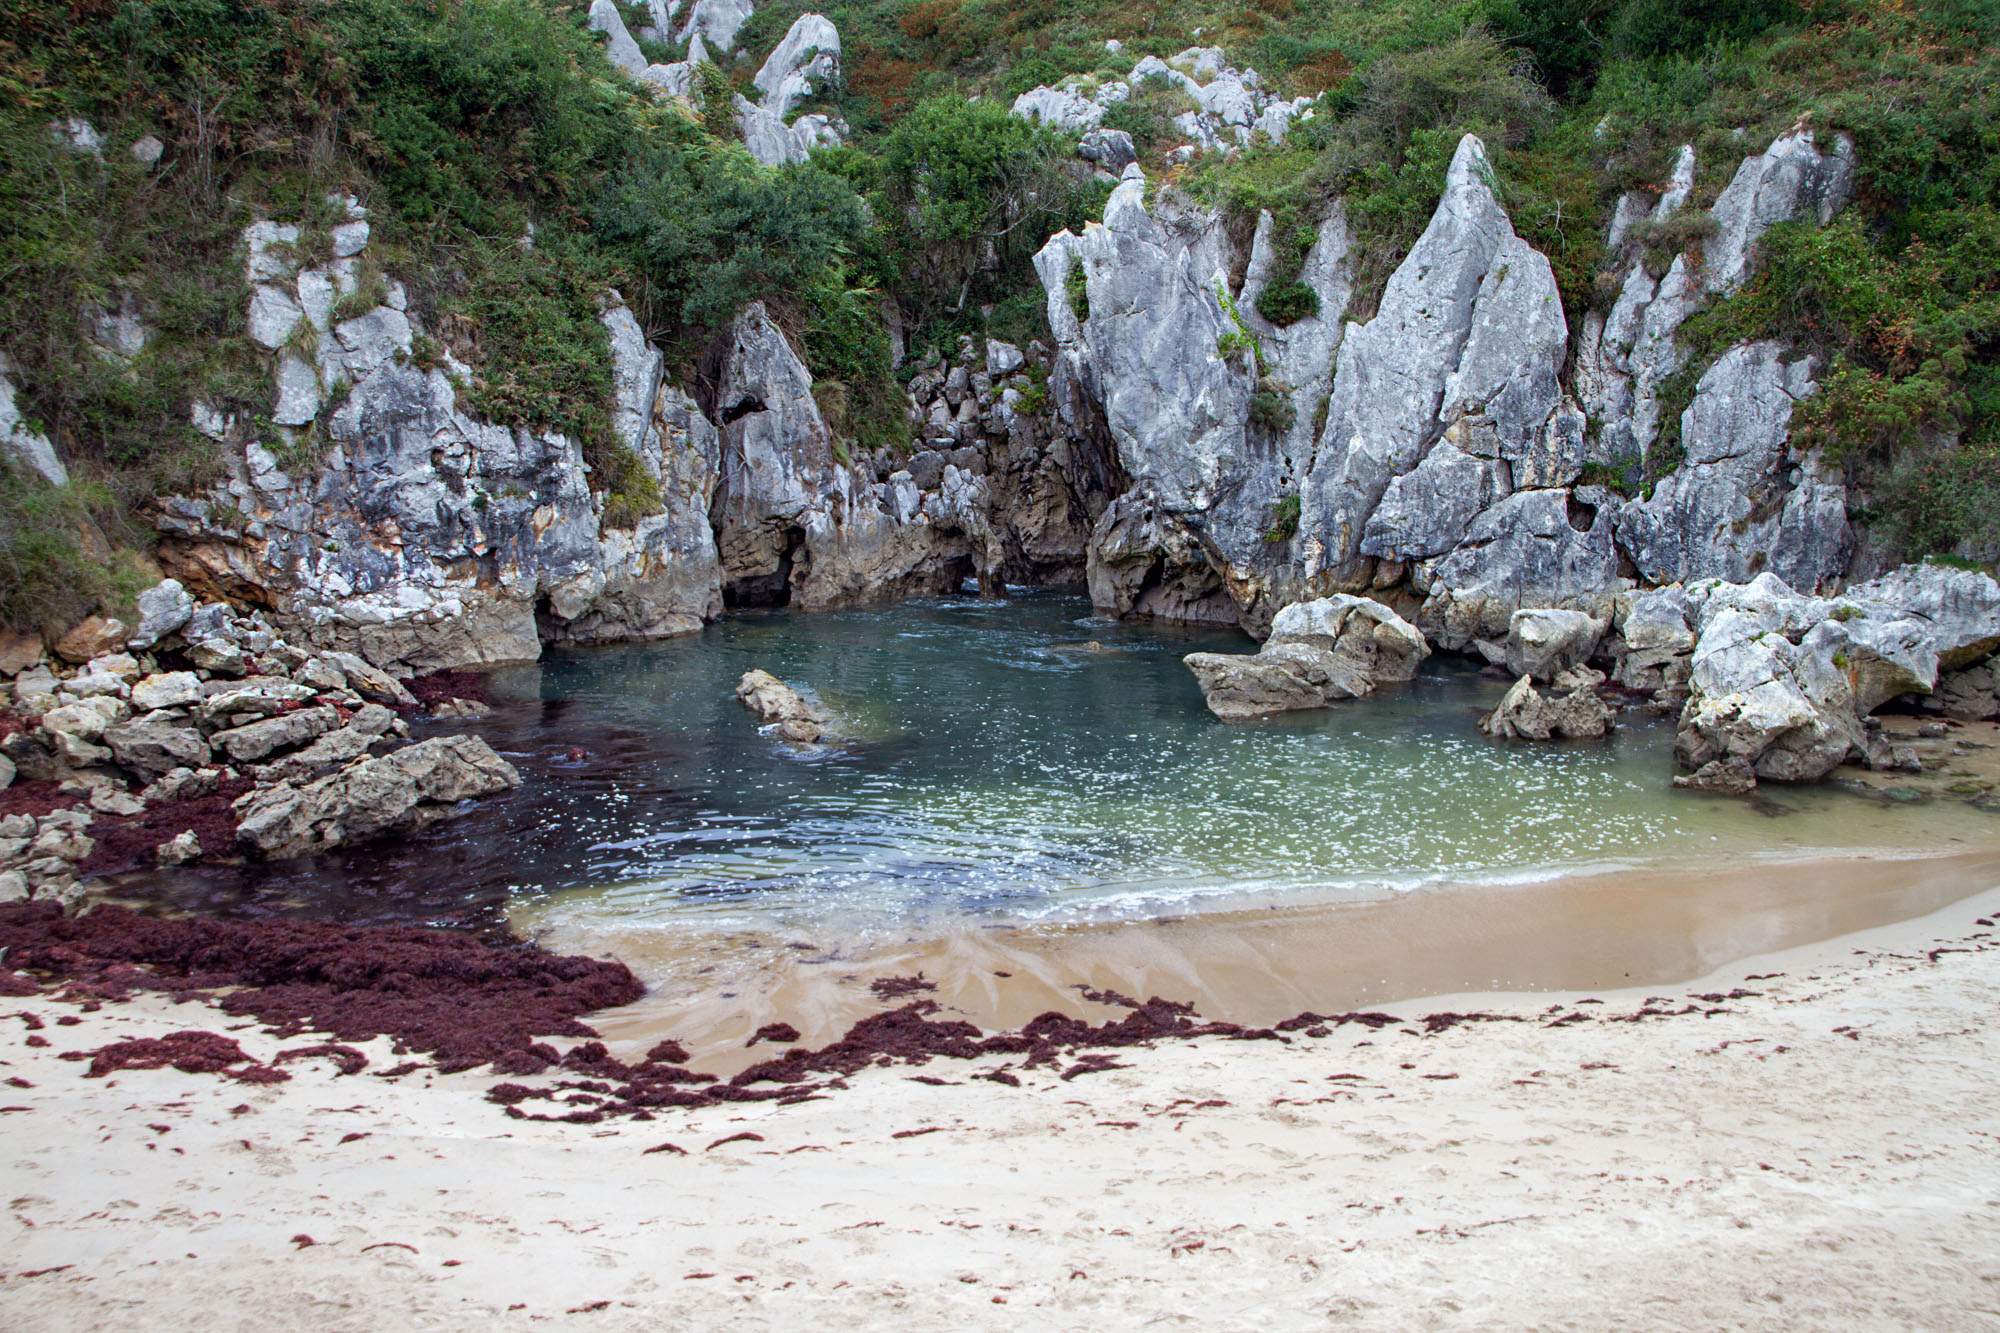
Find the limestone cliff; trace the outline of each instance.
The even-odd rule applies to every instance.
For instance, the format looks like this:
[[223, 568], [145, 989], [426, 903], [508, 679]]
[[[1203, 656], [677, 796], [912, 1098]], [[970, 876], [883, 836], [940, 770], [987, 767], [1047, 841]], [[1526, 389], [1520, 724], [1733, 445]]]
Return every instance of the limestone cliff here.
[[[1811, 362], [1772, 342], [1735, 346], [1704, 370], [1678, 425], [1682, 458], [1640, 496], [1585, 482], [1637, 471], [1658, 437], [1659, 390], [1690, 356], [1673, 335], [1691, 312], [1744, 283], [1760, 235], [1779, 220], [1831, 217], [1850, 195], [1854, 153], [1844, 139], [1822, 152], [1803, 128], [1744, 161], [1711, 209], [1707, 240], [1679, 255], [1658, 283], [1647, 275], [1634, 225], [1683, 209], [1694, 185], [1694, 153], [1685, 149], [1650, 215], [1635, 195], [1618, 206], [1609, 247], [1626, 276], [1615, 305], [1572, 336], [1548, 260], [1514, 233], [1477, 137], [1461, 140], [1431, 223], [1390, 278], [1372, 319], [1341, 324], [1351, 294], [1344, 222], [1336, 206], [1299, 276], [1317, 294], [1320, 314], [1279, 329], [1253, 312], [1271, 263], [1267, 219], [1238, 266], [1220, 222], [1162, 192], [1151, 204], [1136, 168], [1117, 187], [1100, 226], [1055, 236], [1036, 260], [1059, 345], [1056, 374], [1074, 384], [1065, 422], [1100, 414], [1131, 488], [1108, 509], [1093, 538], [1091, 593], [1106, 611], [1238, 622], [1261, 633], [1276, 606], [1337, 591], [1368, 591], [1404, 606], [1434, 643], [1456, 649], [1500, 641], [1517, 609], [1562, 606], [1606, 617], [1621, 590], [1700, 577], [1746, 580], [1767, 569], [1807, 592], [1830, 589], [1844, 576], [1854, 545], [1838, 471], [1789, 445], [1791, 408], [1815, 389]], [[1292, 426], [1260, 430], [1247, 408], [1261, 375], [1288, 398]]]
[[537, 657], [544, 643], [642, 639], [695, 630], [729, 605], [794, 605], [808, 609], [953, 589], [970, 576], [996, 589], [1004, 581], [1080, 580], [1095, 484], [1072, 481], [1074, 450], [1019, 407], [1033, 387], [1023, 352], [994, 343], [974, 375], [970, 342], [953, 374], [913, 381], [950, 408], [941, 430], [925, 426], [917, 443], [945, 446], [849, 462], [821, 415], [808, 369], [761, 303], [738, 316], [706, 404], [668, 380], [661, 355], [614, 292], [602, 308], [614, 386], [613, 429], [658, 495], [654, 511], [633, 516], [608, 506], [578, 443], [560, 433], [492, 425], [459, 406], [468, 370], [425, 334], [396, 281], [383, 283], [379, 303], [345, 319], [366, 276], [367, 220], [356, 205], [323, 256], [298, 257], [299, 227], [267, 221], [245, 229], [249, 333], [271, 356], [273, 409], [268, 425], [197, 411], [197, 423], [221, 445], [230, 475], [206, 494], [163, 499], [161, 564], [202, 595], [262, 606], [313, 647], [350, 649], [385, 667], [409, 672]]

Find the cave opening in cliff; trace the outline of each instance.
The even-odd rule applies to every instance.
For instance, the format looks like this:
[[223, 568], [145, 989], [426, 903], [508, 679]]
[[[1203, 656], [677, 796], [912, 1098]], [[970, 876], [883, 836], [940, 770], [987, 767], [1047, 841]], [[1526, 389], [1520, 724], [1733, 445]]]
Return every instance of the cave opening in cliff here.
[[791, 600], [793, 571], [805, 544], [805, 532], [800, 526], [786, 528], [783, 547], [779, 554], [775, 569], [767, 572], [726, 581], [723, 586], [724, 606], [728, 609], [767, 609], [788, 607]]

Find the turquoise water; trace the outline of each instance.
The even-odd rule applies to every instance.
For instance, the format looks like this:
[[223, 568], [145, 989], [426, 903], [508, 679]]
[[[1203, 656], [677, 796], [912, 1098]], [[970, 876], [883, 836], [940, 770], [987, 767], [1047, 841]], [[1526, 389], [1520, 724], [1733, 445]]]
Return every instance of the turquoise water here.
[[[1768, 792], [1753, 803], [1672, 790], [1671, 724], [1630, 709], [1609, 741], [1544, 746], [1488, 741], [1475, 726], [1508, 684], [1454, 658], [1434, 657], [1415, 682], [1333, 708], [1245, 724], [1213, 719], [1180, 657], [1193, 650], [1253, 651], [1239, 633], [1098, 621], [1083, 598], [1037, 591], [998, 604], [963, 598], [805, 616], [778, 612], [731, 616], [696, 635], [643, 645], [565, 651], [490, 676], [494, 716], [472, 725], [523, 770], [524, 785], [422, 835], [284, 865], [160, 873], [142, 891], [181, 909], [242, 914], [288, 913], [360, 921], [411, 920], [598, 935], [634, 928], [909, 931], [959, 924], [1131, 919], [1219, 907], [1380, 897], [1444, 885], [1520, 882], [1602, 867], [1752, 863], [1871, 848], [1934, 849], [1991, 838], [1995, 819], [1956, 802], [1899, 808], [1825, 789]], [[761, 734], [732, 689], [755, 666], [817, 693], [848, 735], [825, 749], [797, 749]]]
[[[1153, 915], [1192, 907], [1420, 890], [1426, 885], [1545, 877], [1563, 870], [1811, 855], [1990, 830], [1992, 817], [1961, 808], [1892, 809], [1833, 791], [1785, 792], [1750, 804], [1672, 790], [1671, 725], [1634, 709], [1609, 742], [1543, 746], [1490, 742], [1475, 726], [1507, 685], [1458, 659], [1435, 658], [1415, 683], [1338, 707], [1247, 724], [1214, 720], [1180, 659], [1187, 651], [1252, 651], [1242, 635], [1097, 621], [1081, 598], [1037, 592], [1003, 603], [951, 600], [811, 616], [744, 616], [667, 643], [560, 654], [492, 680], [518, 750], [526, 701], [560, 706], [559, 730], [620, 738], [617, 776], [548, 797], [556, 833], [510, 882], [511, 913], [534, 927], [633, 924], [918, 926], [942, 917], [1020, 921]], [[755, 666], [815, 692], [852, 737], [819, 751], [767, 738], [731, 694], [738, 677]]]

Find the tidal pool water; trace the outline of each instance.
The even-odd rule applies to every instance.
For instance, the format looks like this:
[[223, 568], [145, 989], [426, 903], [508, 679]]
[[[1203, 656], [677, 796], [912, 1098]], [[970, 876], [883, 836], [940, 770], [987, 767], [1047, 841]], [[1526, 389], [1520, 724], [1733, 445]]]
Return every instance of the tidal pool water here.
[[[1991, 843], [2000, 819], [1955, 802], [1902, 808], [1827, 789], [1767, 792], [1751, 803], [1673, 790], [1670, 723], [1631, 709], [1610, 741], [1543, 746], [1488, 741], [1475, 726], [1507, 685], [1458, 658], [1434, 657], [1414, 683], [1333, 708], [1243, 725], [1213, 719], [1180, 656], [1194, 650], [1253, 651], [1247, 636], [1095, 620], [1081, 597], [1036, 591], [1000, 603], [954, 599], [814, 615], [743, 614], [664, 643], [567, 651], [489, 677], [496, 713], [475, 727], [523, 769], [525, 786], [417, 838], [292, 865], [155, 876], [151, 890], [177, 905], [224, 912], [288, 912], [345, 919], [479, 922], [602, 942], [627, 929], [922, 934], [969, 923], [1019, 925], [1130, 921], [1198, 911], [1363, 900], [1615, 869], [1716, 868], [1871, 850], [1938, 850]], [[798, 749], [763, 735], [731, 691], [752, 666], [816, 692], [849, 735], [826, 749]]]

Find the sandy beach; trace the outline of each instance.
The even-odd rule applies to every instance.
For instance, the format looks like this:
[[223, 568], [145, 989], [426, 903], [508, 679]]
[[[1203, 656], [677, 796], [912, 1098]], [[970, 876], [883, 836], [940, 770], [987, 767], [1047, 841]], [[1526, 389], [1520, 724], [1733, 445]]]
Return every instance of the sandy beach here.
[[[1064, 1080], [1056, 1068], [1019, 1072], [1019, 1088], [971, 1078], [997, 1059], [866, 1069], [842, 1092], [795, 1105], [721, 1106], [590, 1126], [512, 1121], [484, 1097], [491, 1074], [377, 1076], [397, 1063], [385, 1038], [365, 1045], [369, 1069], [344, 1077], [324, 1058], [292, 1063], [293, 1081], [262, 1087], [162, 1068], [91, 1079], [61, 1053], [195, 1028], [227, 1033], [260, 1059], [293, 1046], [207, 1008], [145, 997], [87, 1012], [48, 997], [6, 1001], [0, 1026], [5, 1232], [0, 1324], [25, 1331], [153, 1327], [366, 1329], [562, 1325], [590, 1328], [1172, 1327], [1995, 1328], [2000, 1314], [2000, 944], [1992, 889], [1919, 918], [1733, 964], [1688, 985], [1581, 993], [1448, 996], [1394, 1006], [1399, 1024], [1255, 1042], [1212, 1037], [1117, 1053], [1114, 1067]], [[1471, 1011], [1500, 1019], [1443, 1025], [1425, 1016]]]

